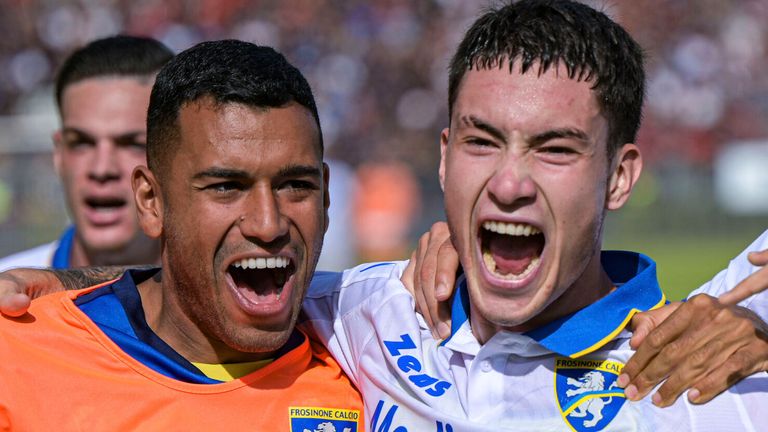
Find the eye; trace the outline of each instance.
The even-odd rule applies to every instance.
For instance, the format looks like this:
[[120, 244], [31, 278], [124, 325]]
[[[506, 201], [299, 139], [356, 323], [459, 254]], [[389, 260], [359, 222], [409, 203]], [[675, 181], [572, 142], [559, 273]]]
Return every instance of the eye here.
[[539, 158], [545, 162], [555, 164], [566, 164], [575, 160], [580, 154], [577, 150], [569, 146], [557, 145], [546, 145], [539, 148], [538, 151]]
[[313, 182], [305, 180], [294, 179], [285, 181], [281, 186], [281, 189], [291, 190], [295, 191], [310, 190], [317, 190], [319, 187]]
[[312, 196], [320, 189], [317, 183], [312, 181], [299, 179], [284, 180], [278, 187], [277, 193], [291, 201], [302, 201]]
[[472, 156], [480, 156], [478, 157], [490, 156], [496, 154], [501, 146], [498, 141], [480, 136], [473, 135], [469, 135], [462, 138], [460, 142], [463, 148], [463, 151]]
[[72, 149], [82, 149], [86, 148], [95, 144], [92, 140], [88, 140], [83, 138], [75, 138], [66, 141], [67, 148]]
[[574, 149], [568, 147], [560, 146], [549, 146], [542, 148], [542, 151], [551, 154], [560, 154], [565, 155], [570, 154], [574, 154], [576, 153]]
[[495, 147], [497, 145], [492, 141], [484, 138], [478, 137], [468, 137], [465, 141], [466, 143], [474, 146], [485, 147], [491, 147], [491, 146]]
[[116, 137], [114, 140], [115, 145], [120, 149], [124, 149], [131, 150], [139, 152], [146, 152], [146, 139], [145, 134], [136, 133], [134, 134], [128, 134]]
[[146, 151], [146, 144], [144, 141], [138, 140], [131, 140], [124, 142], [120, 143], [120, 147], [128, 148], [133, 150], [142, 151], [142, 152]]
[[239, 191], [244, 189], [244, 185], [242, 183], [233, 181], [228, 181], [224, 182], [214, 183], [207, 186], [203, 189], [218, 193], [227, 193], [235, 191]]

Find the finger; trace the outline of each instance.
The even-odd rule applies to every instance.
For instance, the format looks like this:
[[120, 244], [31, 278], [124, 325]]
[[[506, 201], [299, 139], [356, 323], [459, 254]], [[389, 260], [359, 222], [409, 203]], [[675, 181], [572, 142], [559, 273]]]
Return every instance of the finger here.
[[755, 266], [763, 266], [768, 265], [768, 249], [756, 252], [752, 252], [748, 254], [748, 261]]
[[735, 305], [753, 295], [768, 289], [768, 266], [758, 270], [746, 278], [732, 289], [719, 297], [720, 302], [726, 305]]
[[648, 334], [671, 315], [683, 303], [679, 302], [675, 302], [663, 306], [657, 309], [636, 314], [630, 322], [630, 328], [634, 334], [630, 340], [630, 345], [633, 349], [637, 349]]
[[691, 384], [705, 372], [709, 366], [708, 361], [713, 361], [712, 355], [725, 350], [720, 342], [714, 341], [708, 344], [704, 343], [702, 335], [689, 331], [670, 342], [641, 370], [637, 374], [631, 382], [635, 389], [637, 398], [643, 398], [648, 394], [659, 384], [663, 381], [673, 380], [661, 394], [663, 401], [674, 400], [686, 386]]
[[431, 231], [423, 235], [420, 239], [418, 249], [414, 252], [417, 257], [417, 265], [415, 269], [417, 273], [416, 282], [414, 289], [414, 296], [418, 305], [418, 310], [421, 314], [435, 339], [440, 339], [439, 328], [439, 321], [435, 313], [436, 307], [436, 302], [434, 293], [435, 287], [435, 277], [437, 262], [437, 247], [433, 242], [433, 235]]
[[437, 299], [441, 301], [448, 300], [452, 295], [455, 284], [457, 271], [460, 265], [458, 254], [451, 241], [448, 238], [440, 247], [438, 251], [436, 282], [436, 290], [435, 294]]
[[431, 231], [421, 236], [419, 240], [419, 245], [414, 253], [416, 257], [414, 297], [418, 306], [417, 310], [422, 316], [434, 338], [439, 338], [435, 325], [435, 321], [432, 316], [430, 305], [434, 296], [435, 272], [435, 263], [433, 258], [430, 253], [434, 254], [434, 250], [429, 249]]
[[428, 315], [428, 309], [425, 296], [423, 292], [424, 286], [424, 280], [422, 276], [422, 272], [424, 251], [426, 247], [428, 233], [424, 233], [420, 238], [417, 247], [412, 253], [409, 265], [414, 272], [413, 279], [413, 288], [411, 292], [415, 301], [415, 310], [422, 315], [430, 328], [431, 328], [431, 320]]
[[27, 311], [30, 305], [31, 301], [30, 297], [25, 294], [17, 293], [6, 295], [0, 297], [0, 313], [13, 317], [18, 317], [24, 315]]
[[456, 273], [459, 265], [458, 256], [451, 244], [450, 248], [446, 248], [438, 262], [439, 268], [438, 273], [439, 281], [436, 282], [438, 291], [442, 288], [442, 292], [437, 292], [434, 298], [434, 309], [430, 312], [436, 323], [436, 329], [438, 334], [441, 339], [445, 339], [451, 336], [451, 312], [452, 304], [451, 300], [455, 285]]
[[[672, 314], [647, 335], [624, 367], [619, 378], [619, 385], [626, 385], [627, 395], [631, 400], [637, 400], [643, 397], [650, 389], [649, 385], [657, 374], [653, 368], [649, 373], [647, 369], [649, 365], [667, 345], [676, 339], [687, 329], [693, 313], [694, 305], [689, 307], [678, 306]], [[663, 358], [654, 366], [657, 368], [665, 366], [668, 359]], [[640, 376], [643, 371], [646, 375]]]
[[747, 348], [738, 351], [729, 357], [722, 365], [706, 374], [703, 378], [694, 384], [688, 394], [689, 401], [696, 404], [701, 404], [709, 402], [715, 397], [729, 388], [742, 379], [760, 370], [765, 370], [767, 365], [765, 360], [759, 360], [768, 358], [768, 353], [764, 347], [759, 350], [754, 350]]
[[415, 255], [415, 250], [411, 255], [409, 262], [400, 278], [401, 282], [408, 291], [414, 296], [414, 271], [416, 258]]
[[725, 347], [717, 340], [716, 340], [702, 346], [691, 354], [684, 357], [682, 361], [678, 363], [674, 370], [663, 384], [653, 396], [652, 401], [656, 406], [665, 407], [672, 405], [682, 393], [690, 388], [693, 384], [707, 376], [713, 365], [721, 364], [731, 355], [731, 351]]
[[704, 295], [695, 297], [680, 309], [693, 310], [692, 316], [699, 319], [688, 326], [687, 330], [665, 345], [658, 354], [644, 368], [633, 381], [635, 396], [642, 398], [655, 386], [667, 377], [667, 381], [654, 397], [653, 401], [660, 406], [667, 406], [675, 401], [681, 393], [712, 370], [722, 364], [734, 353], [747, 343], [754, 343], [755, 325], [749, 311], [739, 307], [723, 307], [715, 298]]

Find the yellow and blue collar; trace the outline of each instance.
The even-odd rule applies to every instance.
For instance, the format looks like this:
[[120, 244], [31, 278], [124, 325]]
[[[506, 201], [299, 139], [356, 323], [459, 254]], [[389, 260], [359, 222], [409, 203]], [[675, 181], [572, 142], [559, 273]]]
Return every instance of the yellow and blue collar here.
[[[616, 337], [626, 326], [635, 313], [657, 308], [666, 303], [666, 299], [657, 282], [655, 262], [643, 254], [623, 251], [603, 251], [601, 258], [602, 266], [617, 289], [596, 302], [580, 310], [551, 322], [524, 334], [552, 352], [574, 358], [582, 356], [597, 350]], [[466, 285], [466, 280], [462, 277], [452, 305], [452, 320], [451, 337], [442, 342], [443, 346], [469, 319], [469, 297]]]

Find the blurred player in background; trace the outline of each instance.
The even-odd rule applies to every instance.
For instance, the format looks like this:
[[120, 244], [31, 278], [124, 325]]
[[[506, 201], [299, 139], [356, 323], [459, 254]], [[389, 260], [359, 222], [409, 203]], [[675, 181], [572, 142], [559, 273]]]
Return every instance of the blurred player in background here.
[[61, 120], [61, 128], [54, 133], [54, 166], [61, 179], [72, 223], [56, 241], [0, 259], [0, 270], [17, 267], [47, 267], [62, 268], [107, 265], [143, 264], [157, 262], [159, 258], [159, 244], [144, 235], [139, 228], [130, 183], [130, 176], [135, 166], [145, 163], [146, 131], [146, 114], [151, 89], [156, 73], [174, 55], [169, 49], [155, 39], [127, 36], [115, 36], [94, 41], [73, 53], [64, 63], [56, 79], [55, 92], [57, 105]]

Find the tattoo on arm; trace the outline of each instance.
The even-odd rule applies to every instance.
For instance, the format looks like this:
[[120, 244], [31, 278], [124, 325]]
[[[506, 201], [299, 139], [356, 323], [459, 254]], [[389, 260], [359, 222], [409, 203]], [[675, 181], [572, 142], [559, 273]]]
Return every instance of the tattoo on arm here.
[[84, 288], [112, 280], [117, 278], [123, 274], [127, 269], [148, 269], [153, 267], [151, 266], [103, 266], [101, 267], [90, 267], [84, 268], [47, 270], [56, 276], [60, 281], [65, 290], [71, 290]]

